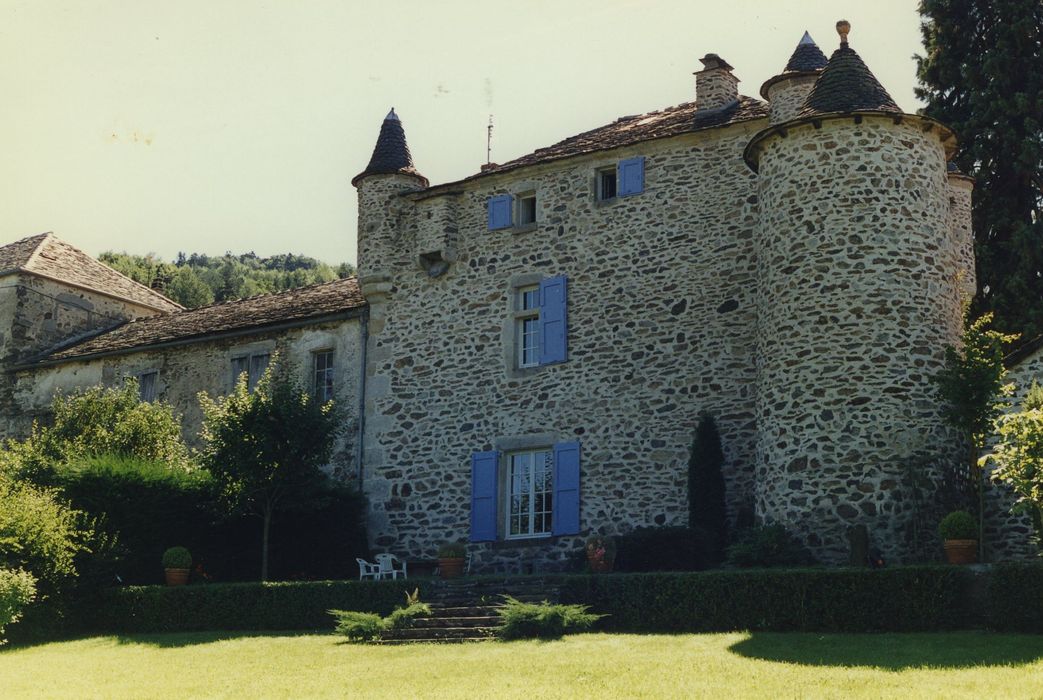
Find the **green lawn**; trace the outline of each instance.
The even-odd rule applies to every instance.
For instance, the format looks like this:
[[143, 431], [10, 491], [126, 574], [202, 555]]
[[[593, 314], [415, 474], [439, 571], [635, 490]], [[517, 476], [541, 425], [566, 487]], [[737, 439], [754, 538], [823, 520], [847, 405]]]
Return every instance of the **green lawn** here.
[[985, 633], [854, 635], [773, 634], [643, 635], [584, 634], [549, 643], [528, 642], [386, 647], [349, 645], [330, 635], [204, 633], [95, 638], [0, 650], [0, 694], [5, 698], [62, 697], [93, 698], [439, 697], [456, 698], [619, 697], [772, 697], [963, 697], [974, 698], [1043, 697], [1043, 636], [990, 635]]

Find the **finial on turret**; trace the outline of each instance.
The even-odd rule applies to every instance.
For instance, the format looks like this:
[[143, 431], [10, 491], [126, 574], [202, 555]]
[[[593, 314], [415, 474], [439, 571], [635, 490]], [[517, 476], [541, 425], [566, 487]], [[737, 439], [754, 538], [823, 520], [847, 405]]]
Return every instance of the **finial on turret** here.
[[400, 120], [393, 107], [392, 107], [389, 113], [385, 116], [385, 121], [391, 120], [392, 121], [400, 121]]
[[851, 24], [846, 20], [841, 20], [836, 23], [836, 28], [841, 40], [841, 46], [845, 46], [849, 43], [847, 38], [851, 28]]
[[815, 43], [810, 34], [806, 29], [803, 36], [797, 46], [810, 45], [814, 45]]

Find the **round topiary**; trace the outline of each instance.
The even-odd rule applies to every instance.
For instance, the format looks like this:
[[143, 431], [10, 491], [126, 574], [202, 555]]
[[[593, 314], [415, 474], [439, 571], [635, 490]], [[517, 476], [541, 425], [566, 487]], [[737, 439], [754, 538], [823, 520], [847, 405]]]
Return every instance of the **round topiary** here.
[[978, 536], [977, 528], [977, 524], [974, 517], [970, 513], [961, 510], [950, 513], [940, 522], [938, 529], [940, 535], [943, 540], [976, 540]]
[[162, 564], [164, 569], [187, 569], [191, 568], [192, 562], [192, 556], [187, 548], [180, 546], [175, 546], [170, 548], [165, 551], [162, 557]]

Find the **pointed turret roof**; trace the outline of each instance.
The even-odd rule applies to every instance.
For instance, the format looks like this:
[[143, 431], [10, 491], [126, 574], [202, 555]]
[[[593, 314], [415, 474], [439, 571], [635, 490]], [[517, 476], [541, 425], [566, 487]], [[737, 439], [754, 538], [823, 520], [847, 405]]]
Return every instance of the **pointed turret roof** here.
[[827, 64], [827, 58], [806, 30], [803, 36], [790, 58], [784, 69], [784, 73], [794, 71], [814, 71], [823, 69]]
[[891, 112], [901, 114], [901, 110], [855, 51], [848, 46], [847, 35], [851, 25], [841, 20], [837, 27], [842, 39], [840, 46], [832, 55], [805, 101], [798, 117], [812, 117], [820, 114], [865, 111]]
[[365, 170], [352, 180], [352, 184], [357, 186], [357, 182], [364, 177], [371, 175], [384, 174], [406, 174], [415, 176], [423, 180], [425, 188], [428, 182], [415, 168], [406, 140], [405, 133], [400, 120], [393, 107], [383, 121], [375, 147], [369, 163]]
[[803, 76], [816, 76], [827, 64], [827, 58], [814, 41], [806, 30], [781, 73], [768, 79], [761, 87], [760, 93], [765, 100], [769, 99], [768, 90], [772, 85], [785, 79]]

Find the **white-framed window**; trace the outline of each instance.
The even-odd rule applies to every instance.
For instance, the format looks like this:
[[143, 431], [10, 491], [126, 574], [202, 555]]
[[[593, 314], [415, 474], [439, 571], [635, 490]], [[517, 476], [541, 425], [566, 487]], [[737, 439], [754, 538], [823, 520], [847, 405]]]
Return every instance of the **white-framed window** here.
[[539, 342], [540, 338], [539, 319], [539, 285], [533, 285], [517, 288], [516, 293], [516, 316], [517, 366], [523, 368], [538, 366], [540, 354]]
[[615, 199], [617, 196], [617, 170], [616, 166], [599, 169], [596, 175], [596, 193], [598, 201], [606, 201]]
[[139, 400], [143, 402], [153, 402], [156, 398], [158, 375], [158, 371], [153, 370], [140, 373], [137, 377], [138, 381], [139, 395]]
[[507, 455], [507, 480], [506, 539], [514, 539], [548, 536], [552, 533], [553, 469], [553, 450], [548, 447], [539, 449], [516, 452]]
[[313, 395], [319, 401], [323, 403], [334, 399], [334, 369], [333, 360], [334, 354], [333, 350], [321, 350], [313, 353]]
[[535, 191], [527, 193], [516, 195], [516, 200], [517, 214], [515, 218], [516, 226], [525, 226], [535, 224], [537, 219], [537, 203]]
[[232, 358], [231, 362], [232, 368], [232, 381], [233, 387], [238, 380], [241, 374], [247, 373], [248, 387], [248, 391], [253, 391], [268, 365], [270, 360], [270, 353], [264, 352], [238, 356]]

